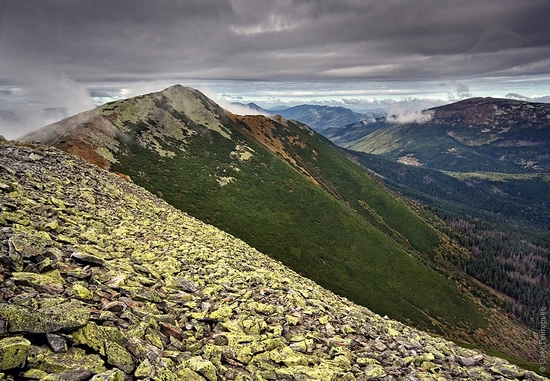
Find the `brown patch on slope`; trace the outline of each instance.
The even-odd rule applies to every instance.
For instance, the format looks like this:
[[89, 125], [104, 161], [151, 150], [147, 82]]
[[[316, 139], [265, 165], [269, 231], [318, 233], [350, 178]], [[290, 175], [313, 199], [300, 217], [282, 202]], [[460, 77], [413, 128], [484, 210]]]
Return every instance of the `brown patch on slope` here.
[[53, 144], [53, 146], [96, 165], [103, 169], [109, 170], [111, 163], [98, 153], [95, 151], [95, 147], [90, 143], [86, 141], [76, 138], [71, 137], [66, 140]]
[[37, 141], [43, 144], [50, 145], [90, 162], [104, 169], [109, 170], [111, 163], [107, 158], [98, 152], [98, 148], [106, 149], [106, 142], [117, 140], [116, 134], [117, 128], [113, 123], [113, 115], [99, 115], [88, 117], [86, 112], [79, 117], [67, 119], [42, 128], [24, 136], [23, 141]]
[[[318, 181], [303, 167], [297, 162], [296, 158], [287, 151], [283, 138], [288, 144], [297, 146], [303, 149], [307, 148], [306, 144], [302, 142], [299, 136], [293, 135], [289, 128], [267, 117], [260, 115], [246, 115], [242, 116], [238, 115], [230, 114], [230, 118], [237, 123], [243, 132], [252, 137], [267, 148], [272, 152], [279, 155], [290, 164], [298, 169], [309, 179], [314, 183], [319, 185]], [[281, 132], [290, 134], [282, 137]]]

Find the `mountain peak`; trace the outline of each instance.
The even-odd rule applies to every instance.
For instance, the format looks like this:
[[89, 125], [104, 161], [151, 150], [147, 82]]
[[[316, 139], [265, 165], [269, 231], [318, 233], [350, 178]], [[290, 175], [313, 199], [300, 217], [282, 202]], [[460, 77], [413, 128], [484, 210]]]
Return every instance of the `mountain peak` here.
[[465, 99], [458, 102], [446, 105], [435, 107], [428, 110], [432, 117], [428, 124], [443, 124], [488, 127], [494, 128], [498, 126], [500, 128], [506, 128], [516, 126], [526, 127], [545, 126], [549, 124], [550, 104], [540, 103], [534, 103], [525, 101], [508, 99], [483, 97]]
[[[116, 161], [115, 157], [121, 146], [120, 141], [135, 141], [145, 148], [152, 149], [163, 157], [174, 157], [177, 151], [185, 151], [185, 142], [191, 137], [200, 133], [215, 132], [227, 139], [231, 139], [231, 131], [223, 125], [230, 119], [226, 111], [198, 90], [177, 84], [160, 91], [108, 103], [99, 107], [41, 128], [22, 137], [22, 141], [37, 141], [45, 144], [54, 145], [68, 152], [84, 158], [106, 169]], [[164, 149], [162, 143], [169, 140], [174, 149]]]

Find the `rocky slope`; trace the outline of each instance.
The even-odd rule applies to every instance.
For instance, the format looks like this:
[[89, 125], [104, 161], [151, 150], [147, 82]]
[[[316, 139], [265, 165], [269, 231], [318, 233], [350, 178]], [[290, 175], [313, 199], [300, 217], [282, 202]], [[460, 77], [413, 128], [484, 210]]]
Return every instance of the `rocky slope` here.
[[65, 380], [108, 380], [141, 379], [164, 380], [336, 380], [401, 379], [409, 380], [476, 379], [542, 379], [536, 375], [474, 350], [465, 349], [375, 314], [325, 290], [229, 235], [186, 215], [128, 181], [55, 149], [13, 144], [2, 140], [0, 144], [1, 251], [0, 263], [0, 379]]

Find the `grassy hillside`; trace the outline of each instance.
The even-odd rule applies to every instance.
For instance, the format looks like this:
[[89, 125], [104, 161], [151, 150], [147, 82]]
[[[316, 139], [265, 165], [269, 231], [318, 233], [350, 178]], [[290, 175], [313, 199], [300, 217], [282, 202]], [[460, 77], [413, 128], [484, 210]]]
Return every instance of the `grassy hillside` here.
[[498, 301], [502, 308], [536, 330], [541, 330], [540, 311], [550, 308], [550, 280], [547, 275], [550, 270], [550, 233], [547, 228], [550, 215], [548, 200], [550, 192], [550, 182], [546, 175], [536, 174], [467, 173], [445, 172], [395, 163], [376, 155], [347, 151], [349, 155], [368, 170], [377, 174], [388, 187], [427, 206], [447, 224], [445, 231], [470, 251], [471, 256], [449, 257], [455, 264], [480, 281], [507, 296]]
[[[528, 162], [544, 162], [545, 167], [548, 163], [538, 147], [511, 147], [488, 144], [465, 142], [458, 133], [453, 134], [447, 126], [435, 126], [420, 124], [395, 124], [379, 129], [357, 141], [343, 144], [344, 147], [358, 151], [380, 155], [389, 159], [426, 167], [456, 172], [475, 172], [479, 171], [493, 172], [517, 173], [525, 168]], [[502, 160], [504, 156], [508, 160]]]
[[401, 164], [376, 155], [352, 151], [346, 153], [365, 168], [376, 173], [385, 184], [395, 190], [427, 205], [436, 206], [451, 211], [497, 223], [504, 223], [528, 229], [547, 229], [550, 218], [550, 205], [547, 201], [550, 193], [550, 177], [546, 174], [528, 173], [510, 174], [494, 172], [452, 172]]

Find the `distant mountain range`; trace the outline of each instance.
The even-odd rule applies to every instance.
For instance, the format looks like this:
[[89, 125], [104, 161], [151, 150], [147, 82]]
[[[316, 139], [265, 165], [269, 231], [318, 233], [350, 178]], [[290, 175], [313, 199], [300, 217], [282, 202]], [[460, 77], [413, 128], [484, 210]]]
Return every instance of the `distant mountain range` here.
[[[547, 228], [550, 217], [550, 205], [546, 189], [550, 190], [550, 103], [532, 103], [506, 99], [472, 98], [452, 104], [425, 110], [422, 114], [426, 120], [421, 123], [398, 123], [381, 119], [372, 123], [361, 122], [325, 131], [325, 135], [341, 146], [351, 150], [349, 154], [362, 157], [357, 159], [387, 179], [397, 184], [402, 183], [406, 177], [397, 173], [424, 173], [426, 180], [413, 184], [409, 180], [407, 186], [439, 199], [460, 203], [470, 209], [479, 203], [476, 209], [491, 212], [496, 219], [511, 219], [514, 223], [539, 228]], [[383, 164], [382, 158], [392, 161], [397, 164]], [[351, 151], [373, 154], [378, 156], [359, 155]], [[406, 164], [398, 169], [397, 163]]]
[[352, 161], [347, 159], [333, 143], [304, 124], [281, 117], [239, 116], [226, 111], [198, 91], [177, 85], [160, 92], [109, 103], [88, 112], [82, 113], [36, 131], [24, 137], [27, 142], [37, 141], [55, 146], [132, 180], [185, 212], [225, 230], [322, 285], [378, 312], [428, 330], [532, 360], [536, 359], [538, 347], [532, 331], [506, 314], [498, 301], [498, 295], [466, 274], [454, 258], [464, 258], [470, 256], [457, 240], [449, 238], [435, 217], [389, 191]]
[[344, 107], [337, 107], [307, 104], [290, 107], [282, 107], [270, 109], [264, 109], [256, 104], [252, 103], [245, 104], [241, 103], [233, 103], [237, 105], [243, 106], [266, 115], [280, 115], [287, 119], [295, 120], [305, 124], [312, 128], [316, 131], [321, 132], [331, 128], [338, 128], [347, 124], [359, 122], [365, 120], [371, 122], [383, 116], [384, 112], [373, 112], [361, 114]]
[[332, 129], [325, 135], [340, 146], [358, 151], [377, 154], [390, 159], [414, 165], [458, 172], [486, 171], [510, 173], [550, 173], [550, 159], [548, 155], [550, 144], [550, 104], [525, 102], [505, 99], [481, 98], [471, 98], [456, 103], [425, 110], [422, 114], [426, 120], [421, 123], [399, 123], [391, 122], [346, 126], [341, 129]]
[[296, 120], [307, 125], [320, 133], [328, 128], [342, 126], [350, 123], [354, 123], [370, 116], [357, 113], [343, 107], [335, 107], [315, 105], [299, 105], [282, 110], [278, 110], [276, 113], [288, 119]]

